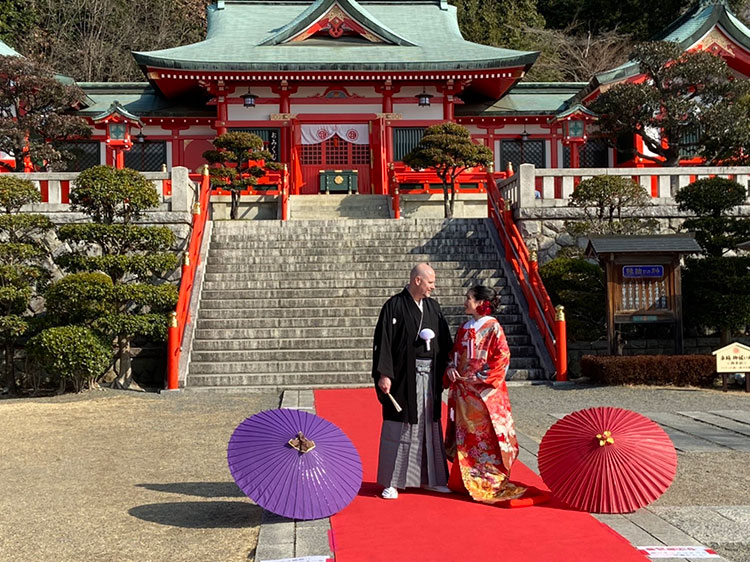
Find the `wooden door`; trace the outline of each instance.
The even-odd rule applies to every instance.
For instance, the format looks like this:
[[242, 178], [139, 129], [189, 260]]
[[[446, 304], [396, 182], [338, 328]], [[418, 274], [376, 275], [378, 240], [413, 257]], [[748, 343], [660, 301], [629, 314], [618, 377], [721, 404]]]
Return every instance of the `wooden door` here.
[[358, 174], [358, 193], [369, 194], [371, 190], [370, 185], [370, 144], [357, 144], [349, 142], [336, 135], [319, 144], [307, 144], [301, 146], [301, 163], [303, 180], [304, 184], [300, 190], [300, 194], [319, 194], [319, 170], [356, 170]]

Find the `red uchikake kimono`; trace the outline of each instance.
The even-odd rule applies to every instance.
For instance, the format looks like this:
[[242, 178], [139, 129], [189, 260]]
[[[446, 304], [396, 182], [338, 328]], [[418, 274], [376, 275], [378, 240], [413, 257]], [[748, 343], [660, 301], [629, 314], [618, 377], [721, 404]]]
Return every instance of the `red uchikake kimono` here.
[[466, 378], [452, 383], [444, 376], [444, 386], [450, 385], [448, 403], [449, 417], [447, 426], [445, 444], [448, 457], [453, 463], [448, 487], [458, 492], [468, 492], [474, 500], [486, 503], [496, 503], [520, 497], [526, 490], [509, 482], [508, 478], [512, 464], [518, 455], [518, 447], [505, 378], [510, 359], [510, 353], [502, 327], [494, 317], [486, 316], [476, 321], [470, 320], [459, 328], [450, 358], [461, 376]]

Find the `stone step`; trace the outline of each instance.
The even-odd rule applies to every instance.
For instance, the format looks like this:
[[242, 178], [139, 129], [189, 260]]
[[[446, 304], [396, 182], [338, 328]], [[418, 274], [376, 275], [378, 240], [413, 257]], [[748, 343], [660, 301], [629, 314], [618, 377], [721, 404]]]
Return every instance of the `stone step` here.
[[[325, 373], [284, 375], [276, 373], [244, 375], [231, 374], [219, 375], [194, 375], [190, 376], [184, 390], [188, 391], [220, 393], [237, 392], [273, 392], [294, 389], [341, 388], [365, 388], [374, 386], [369, 373]], [[508, 371], [506, 380], [511, 382], [538, 381], [545, 380], [543, 372], [539, 369], [517, 369]]]
[[[305, 272], [309, 274], [327, 272], [338, 272], [341, 268], [343, 263], [347, 263], [347, 269], [369, 272], [386, 268], [390, 271], [400, 270], [406, 272], [404, 276], [408, 278], [408, 273], [416, 262], [421, 260], [415, 260], [385, 264], [371, 261], [354, 263], [350, 261], [322, 263], [303, 263], [278, 261], [270, 264], [216, 264], [208, 263], [206, 270], [212, 273], [230, 273], [251, 272], [255, 273], [280, 272]], [[471, 256], [464, 260], [446, 259], [433, 260], [430, 262], [435, 271], [437, 276], [441, 270], [470, 269], [484, 270], [495, 264], [499, 267], [499, 260], [477, 259]]]
[[[296, 307], [287, 307], [265, 306], [257, 301], [263, 298], [263, 291], [259, 289], [246, 289], [234, 291], [217, 291], [205, 289], [206, 296], [199, 314], [199, 318], [255, 318], [266, 315], [275, 316], [279, 318], [294, 318], [300, 315]], [[440, 298], [435, 300], [442, 303], [443, 313], [450, 316], [463, 314], [463, 305], [449, 306], [445, 303], [464, 303], [464, 291], [449, 292], [444, 290], [440, 292]], [[310, 317], [320, 317], [327, 318], [345, 316], [353, 316], [352, 311], [343, 314], [341, 310], [328, 307], [316, 307], [311, 309], [307, 308], [300, 314]], [[380, 307], [387, 300], [388, 296], [383, 296], [379, 305], [365, 306], [361, 303], [357, 307], [358, 316], [365, 316], [376, 319], [380, 312]], [[260, 295], [254, 299], [240, 299], [227, 303], [233, 293], [237, 293], [245, 295], [245, 291], [257, 291]], [[500, 305], [515, 305], [515, 296], [500, 292]], [[289, 300], [295, 300], [295, 296], [290, 296]], [[230, 295], [225, 298], [219, 295]], [[311, 293], [317, 289], [310, 289]], [[247, 301], [249, 306], [243, 305]]]
[[[233, 374], [250, 375], [260, 373], [277, 373], [290, 375], [300, 373], [339, 372], [354, 372], [369, 373], [372, 367], [371, 358], [359, 360], [353, 359], [337, 359], [274, 361], [240, 361], [228, 362], [208, 361], [204, 362], [191, 360], [190, 369], [190, 374]], [[534, 358], [515, 358], [510, 359], [511, 368], [516, 369], [538, 367], [538, 360]]]
[[[395, 253], [405, 248], [433, 251], [449, 248], [495, 248], [494, 242], [485, 236], [461, 238], [454, 237], [436, 238], [430, 236], [410, 239], [387, 237], [392, 244], [388, 246], [383, 245], [384, 238], [373, 239], [365, 238], [344, 238], [340, 237], [316, 239], [313, 246], [294, 244], [289, 241], [273, 239], [255, 239], [247, 237], [212, 237], [209, 255], [213, 255], [221, 252], [231, 252], [239, 250], [250, 250], [275, 251], [279, 249], [287, 249], [300, 252], [315, 251], [321, 248], [345, 250], [356, 250], [376, 248], [384, 252]], [[237, 249], [223, 249], [216, 247], [214, 243], [229, 243], [237, 243]]]
[[253, 386], [267, 388], [281, 387], [285, 388], [302, 386], [318, 388], [321, 384], [339, 387], [345, 385], [355, 385], [368, 386], [374, 383], [369, 371], [349, 372], [323, 372], [314, 373], [295, 373], [261, 372], [250, 374], [225, 373], [221, 374], [189, 374], [187, 382], [189, 387], [194, 389], [200, 387], [206, 388], [239, 387], [247, 388]]
[[305, 230], [321, 230], [341, 232], [349, 231], [373, 233], [387, 231], [405, 231], [433, 233], [448, 232], [464, 232], [468, 230], [482, 228], [487, 229], [486, 218], [473, 218], [471, 219], [405, 219], [394, 220], [390, 219], [370, 220], [310, 220], [287, 222], [276, 220], [254, 221], [214, 221], [213, 230], [217, 236], [244, 234], [248, 232], [289, 232]]
[[[313, 289], [288, 295], [273, 293], [273, 298], [268, 298], [269, 292], [258, 289], [238, 289], [233, 291], [204, 289], [201, 301], [207, 304], [206, 308], [214, 308], [212, 301], [219, 301], [228, 302], [228, 308], [239, 309], [286, 309], [290, 308], [305, 309], [326, 309], [332, 307], [365, 308], [382, 306], [394, 292], [389, 290], [383, 290], [373, 294], [362, 291], [358, 295], [344, 289]], [[434, 296], [444, 307], [449, 303], [460, 304], [463, 309], [465, 290], [454, 290], [445, 288]], [[500, 305], [510, 305], [515, 304], [514, 297], [510, 294], [500, 294]]]
[[280, 354], [283, 354], [284, 361], [294, 361], [298, 362], [311, 361], [335, 361], [343, 359], [352, 361], [356, 360], [367, 361], [372, 361], [372, 353], [371, 346], [363, 347], [318, 349], [289, 349], [282, 352], [278, 350], [255, 350], [193, 351], [191, 360], [197, 363], [213, 363], [217, 362], [226, 363], [242, 362], [247, 363], [259, 362], [264, 363], [279, 361]]
[[[286, 375], [275, 373], [247, 375], [189, 375], [188, 384], [184, 390], [194, 392], [233, 393], [238, 392], [273, 392], [294, 389], [343, 388], [357, 388], [374, 386], [369, 372], [365, 373], [317, 373], [310, 375], [302, 374]], [[510, 369], [506, 378], [507, 381], [543, 380], [543, 372], [539, 369]]]
[[[248, 290], [256, 290], [265, 296], [269, 295], [269, 289], [274, 289], [273, 294], [281, 296], [291, 292], [298, 297], [301, 291], [311, 295], [311, 291], [345, 289], [352, 291], [361, 291], [369, 295], [375, 290], [382, 290], [384, 294], [396, 294], [406, 283], [402, 280], [390, 287], [384, 287], [383, 280], [373, 279], [360, 279], [355, 283], [350, 279], [344, 279], [338, 278], [321, 280], [319, 285], [315, 280], [304, 278], [280, 280], [264, 280], [261, 287], [259, 280], [205, 281], [203, 285], [203, 290], [219, 291]], [[479, 280], [447, 277], [438, 279], [438, 289], [442, 294], [449, 290], [462, 295], [471, 287], [479, 282], [483, 285], [495, 288], [501, 294], [510, 294], [510, 289], [506, 284], [506, 279], [501, 277], [487, 278]], [[351, 294], [362, 294], [361, 292]]]
[[[249, 329], [262, 330], [270, 328], [311, 328], [334, 327], [353, 327], [374, 326], [378, 316], [311, 317], [306, 316], [301, 311], [297, 316], [289, 318], [281, 318], [265, 315], [254, 318], [241, 318], [199, 319], [196, 327], [200, 330], [233, 329]], [[502, 306], [502, 316], [510, 316], [518, 311], [517, 306], [513, 305]]]
[[[257, 286], [264, 286], [262, 281], [305, 281], [320, 284], [337, 281], [351, 280], [353, 285], [361, 283], [367, 287], [376, 282], [389, 287], [404, 287], [408, 281], [410, 268], [401, 268], [395, 269], [389, 266], [367, 271], [345, 269], [329, 272], [324, 276], [311, 274], [304, 266], [298, 271], [271, 271], [215, 272], [207, 271], [205, 275], [205, 281], [257, 281]], [[436, 280], [439, 288], [444, 280], [447, 284], [470, 283], [466, 286], [474, 285], [474, 280], [481, 280], [501, 277], [503, 273], [501, 269], [491, 268], [475, 269], [463, 272], [464, 277], [457, 280], [453, 272], [441, 270], [439, 262], [432, 263], [436, 271]]]
[[[213, 317], [200, 313], [198, 317], [198, 322], [233, 322], [237, 321], [252, 323], [256, 321], [277, 323], [279, 327], [289, 327], [291, 323], [297, 320], [316, 320], [320, 322], [320, 327], [330, 326], [339, 321], [351, 321], [355, 319], [365, 325], [370, 324], [374, 327], [380, 311], [380, 306], [374, 307], [351, 309], [348, 314], [332, 315], [327, 315], [328, 311], [337, 312], [332, 308], [323, 308], [314, 310], [321, 315], [309, 314], [310, 310], [293, 308], [285, 309], [255, 309], [257, 313], [253, 316], [247, 315], [237, 317], [233, 316], [224, 317], [218, 312], [231, 311], [230, 304], [223, 300], [209, 301], [224, 308], [213, 308]], [[504, 327], [520, 323], [521, 316], [515, 305], [502, 305], [501, 313], [494, 315]], [[449, 325], [456, 326], [463, 324], [467, 318], [462, 307], [443, 307], [444, 315]], [[224, 329], [226, 325], [214, 329]]]
[[[301, 337], [299, 328], [279, 327], [281, 328], [266, 328], [261, 331], [257, 329], [216, 329], [206, 330], [196, 329], [195, 338], [201, 340], [214, 340], [247, 338], [251, 339], [260, 337], [265, 338], [280, 338], [285, 339]], [[324, 327], [306, 328], [303, 336], [311, 339], [373, 337], [375, 322], [372, 322], [370, 326], [352, 327]], [[506, 315], [498, 318], [506, 318], [508, 321], [501, 321], [505, 333], [515, 335], [527, 334], [525, 324], [521, 323], [521, 315]], [[453, 324], [448, 320], [454, 332], [459, 323]]]
[[262, 246], [271, 243], [309, 241], [313, 240], [322, 244], [341, 245], [371, 244], [377, 241], [387, 241], [397, 243], [444, 244], [451, 241], [480, 243], [493, 243], [484, 224], [460, 229], [449, 229], [440, 231], [430, 230], [421, 230], [356, 228], [346, 229], [326, 227], [322, 228], [305, 228], [251, 231], [224, 234], [216, 233], [211, 237], [211, 244], [246, 244]]
[[182, 389], [183, 391], [213, 394], [262, 394], [274, 393], [279, 394], [284, 391], [299, 390], [331, 389], [352, 388], [360, 388], [372, 386], [372, 381], [361, 383], [335, 383], [329, 384], [319, 382], [317, 379], [310, 382], [297, 384], [292, 384], [287, 381], [283, 384], [279, 385], [252, 385], [230, 386], [188, 386]]
[[[214, 340], [194, 339], [193, 352], [200, 351], [237, 351], [261, 349], [266, 350], [308, 349], [355, 348], [364, 348], [371, 349], [373, 340], [371, 336], [365, 337], [313, 339], [304, 337], [293, 338], [237, 339], [220, 339]], [[514, 335], [506, 334], [507, 342], [511, 348], [529, 347], [530, 339], [529, 335]]]
[[334, 248], [309, 250], [303, 250], [292, 247], [283, 249], [262, 251], [254, 250], [237, 250], [230, 252], [223, 250], [219, 253], [214, 253], [208, 256], [208, 264], [277, 263], [283, 261], [292, 261], [296, 263], [325, 262], [369, 262], [373, 261], [382, 262], [409, 262], [410, 266], [417, 262], [438, 260], [443, 261], [474, 259], [497, 260], [497, 254], [494, 248], [481, 248], [465, 246], [428, 253], [412, 250], [385, 251], [376, 247], [364, 248], [356, 252], [344, 251]]
[[[343, 359], [372, 361], [372, 352], [371, 345], [355, 347], [339, 347], [306, 349], [302, 348], [287, 349], [281, 352], [277, 349], [249, 350], [193, 351], [191, 360], [197, 363], [232, 362], [269, 362], [278, 361], [281, 353], [285, 361], [335, 361]], [[511, 349], [511, 358], [516, 359], [534, 359], [534, 346], [518, 346]], [[335, 340], [338, 344], [346, 343], [346, 340]]]

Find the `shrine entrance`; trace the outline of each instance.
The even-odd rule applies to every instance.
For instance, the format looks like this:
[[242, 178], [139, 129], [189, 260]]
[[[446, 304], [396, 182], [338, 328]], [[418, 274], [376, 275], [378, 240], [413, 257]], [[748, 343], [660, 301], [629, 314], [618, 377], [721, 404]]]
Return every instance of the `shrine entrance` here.
[[303, 183], [299, 194], [338, 193], [354, 193], [367, 194], [371, 193], [370, 171], [371, 166], [368, 124], [306, 124], [301, 126], [301, 135], [300, 158]]

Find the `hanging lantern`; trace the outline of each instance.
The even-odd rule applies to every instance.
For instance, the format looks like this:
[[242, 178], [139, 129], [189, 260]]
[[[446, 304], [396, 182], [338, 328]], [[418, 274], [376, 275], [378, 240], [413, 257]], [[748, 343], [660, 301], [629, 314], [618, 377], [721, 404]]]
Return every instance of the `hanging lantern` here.
[[431, 101], [432, 95], [427, 93], [424, 87], [422, 92], [416, 96], [418, 100], [418, 107], [428, 107], [431, 105]]
[[255, 107], [256, 103], [257, 96], [251, 93], [248, 88], [248, 93], [241, 96], [243, 100], [243, 106], [247, 108], [251, 108]]

